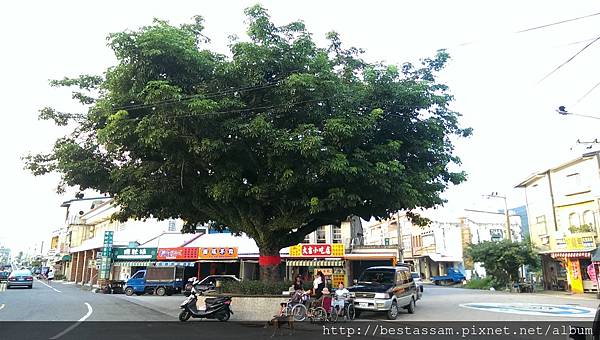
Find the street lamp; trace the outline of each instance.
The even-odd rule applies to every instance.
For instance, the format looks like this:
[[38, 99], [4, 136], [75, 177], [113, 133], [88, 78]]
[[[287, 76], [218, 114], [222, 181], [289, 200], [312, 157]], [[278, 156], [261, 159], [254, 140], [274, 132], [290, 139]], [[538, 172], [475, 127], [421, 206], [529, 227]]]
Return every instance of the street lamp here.
[[485, 195], [489, 198], [500, 198], [504, 200], [505, 206], [506, 227], [507, 230], [506, 235], [507, 240], [511, 241], [511, 240], [510, 217], [509, 212], [507, 205], [507, 201], [506, 196], [502, 196], [497, 193], [499, 192], [493, 192], [489, 195]]

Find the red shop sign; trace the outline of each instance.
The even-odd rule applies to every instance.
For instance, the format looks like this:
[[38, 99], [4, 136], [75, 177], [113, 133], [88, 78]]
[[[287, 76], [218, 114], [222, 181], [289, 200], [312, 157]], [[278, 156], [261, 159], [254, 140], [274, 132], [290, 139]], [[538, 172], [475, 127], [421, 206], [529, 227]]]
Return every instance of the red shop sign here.
[[331, 244], [302, 244], [301, 246], [302, 256], [313, 257], [331, 257], [332, 255], [332, 248]]
[[198, 259], [198, 247], [180, 247], [178, 248], [159, 248], [157, 255], [157, 260], [179, 260]]

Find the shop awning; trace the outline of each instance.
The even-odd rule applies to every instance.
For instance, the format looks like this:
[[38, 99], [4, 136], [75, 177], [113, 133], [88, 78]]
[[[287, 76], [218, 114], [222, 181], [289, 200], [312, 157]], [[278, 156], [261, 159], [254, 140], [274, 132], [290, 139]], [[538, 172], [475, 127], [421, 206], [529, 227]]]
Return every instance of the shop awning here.
[[344, 260], [288, 260], [286, 262], [286, 266], [291, 267], [340, 267], [344, 266]]
[[437, 262], [463, 262], [463, 258], [456, 256], [448, 256], [440, 254], [427, 254], [426, 256], [430, 257], [432, 261]]
[[566, 258], [591, 258], [591, 251], [572, 251], [568, 252], [556, 252], [550, 253], [550, 256], [555, 259]]
[[156, 262], [156, 266], [178, 266], [189, 267], [193, 267], [195, 266], [195, 262]]
[[397, 257], [397, 253], [350, 253], [344, 255], [345, 260], [346, 259], [353, 260], [388, 260], [393, 259]]
[[127, 267], [136, 267], [149, 266], [153, 264], [153, 262], [149, 261], [117, 261], [113, 263], [114, 266]]
[[72, 258], [71, 255], [64, 255], [61, 260], [61, 261], [66, 262], [71, 261]]

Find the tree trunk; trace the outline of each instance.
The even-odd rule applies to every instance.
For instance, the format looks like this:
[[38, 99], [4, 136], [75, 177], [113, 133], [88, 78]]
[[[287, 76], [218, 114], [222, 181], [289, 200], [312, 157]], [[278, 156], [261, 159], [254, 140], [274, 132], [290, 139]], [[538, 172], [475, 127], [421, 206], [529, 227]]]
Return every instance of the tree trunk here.
[[266, 249], [260, 249], [259, 266], [260, 264], [260, 280], [264, 282], [279, 282], [284, 281], [280, 271], [281, 261], [279, 254], [279, 249], [274, 249], [268, 248]]

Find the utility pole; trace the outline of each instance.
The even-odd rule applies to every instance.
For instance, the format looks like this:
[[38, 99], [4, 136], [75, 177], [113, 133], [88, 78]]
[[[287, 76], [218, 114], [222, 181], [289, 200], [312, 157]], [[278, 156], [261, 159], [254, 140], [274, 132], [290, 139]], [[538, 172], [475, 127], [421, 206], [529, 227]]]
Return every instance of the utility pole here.
[[397, 224], [398, 252], [398, 258], [400, 263], [404, 263], [403, 250], [402, 233], [402, 229], [400, 223], [400, 215], [399, 211], [397, 211], [396, 216]]
[[493, 192], [489, 195], [486, 196], [489, 198], [500, 198], [504, 200], [505, 207], [506, 227], [506, 239], [509, 241], [513, 240], [512, 239], [511, 235], [510, 220], [510, 214], [508, 209], [506, 196], [500, 196], [497, 192]]

